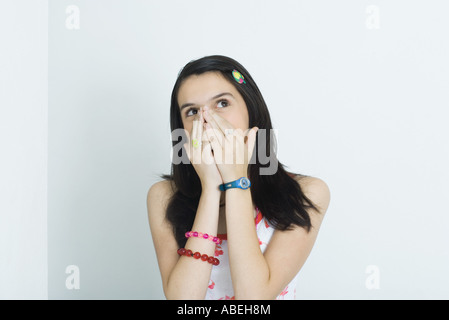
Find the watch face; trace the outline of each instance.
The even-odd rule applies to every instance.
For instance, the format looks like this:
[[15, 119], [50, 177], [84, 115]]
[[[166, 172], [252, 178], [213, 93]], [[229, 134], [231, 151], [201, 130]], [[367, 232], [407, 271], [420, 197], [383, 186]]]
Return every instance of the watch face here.
[[246, 178], [242, 178], [241, 181], [241, 187], [244, 188], [248, 188], [250, 183], [248, 179]]

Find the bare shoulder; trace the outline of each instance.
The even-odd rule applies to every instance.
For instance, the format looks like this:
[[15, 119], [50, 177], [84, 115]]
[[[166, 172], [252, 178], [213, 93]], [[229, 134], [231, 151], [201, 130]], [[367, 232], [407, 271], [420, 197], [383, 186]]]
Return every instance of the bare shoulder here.
[[168, 203], [174, 192], [171, 182], [168, 180], [163, 180], [153, 184], [150, 188], [147, 194], [147, 205], [148, 213], [151, 223], [151, 218], [155, 218], [155, 214], [160, 219], [164, 220], [164, 216]]
[[150, 188], [148, 192], [148, 198], [152, 197], [161, 198], [159, 197], [167, 198], [171, 197], [174, 191], [172, 185], [171, 181], [167, 180], [163, 180], [153, 184]]
[[319, 207], [320, 212], [324, 214], [327, 210], [330, 202], [330, 190], [326, 182], [321, 179], [316, 177], [304, 176], [296, 176], [295, 179], [299, 184], [303, 192], [315, 205]]

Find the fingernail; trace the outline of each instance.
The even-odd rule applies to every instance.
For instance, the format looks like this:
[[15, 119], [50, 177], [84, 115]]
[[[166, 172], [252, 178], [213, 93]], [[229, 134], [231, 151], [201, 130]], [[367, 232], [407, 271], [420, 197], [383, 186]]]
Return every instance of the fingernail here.
[[205, 111], [209, 109], [207, 105], [206, 104], [203, 108], [204, 111], [205, 109]]

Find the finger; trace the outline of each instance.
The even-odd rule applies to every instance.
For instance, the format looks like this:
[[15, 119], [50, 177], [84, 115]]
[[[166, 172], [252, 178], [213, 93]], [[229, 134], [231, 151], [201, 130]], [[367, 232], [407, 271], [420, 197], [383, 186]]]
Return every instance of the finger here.
[[199, 164], [201, 160], [201, 136], [199, 135], [199, 131], [200, 123], [201, 123], [199, 115], [197, 116], [196, 116], [193, 122], [192, 132], [191, 143], [193, 149], [192, 150], [192, 159], [194, 164]]
[[198, 134], [197, 136], [198, 130], [199, 120], [196, 116], [193, 121], [193, 123], [191, 135], [191, 140], [196, 139], [198, 139]]
[[248, 133], [247, 137], [248, 155], [248, 159], [251, 159], [254, 149], [257, 133], [259, 129], [258, 127], [253, 127]]
[[183, 145], [184, 149], [186, 152], [187, 156], [190, 162], [191, 160], [191, 146], [192, 148], [190, 136], [187, 130], [183, 129], [185, 130], [186, 137], [186, 141]]
[[202, 156], [202, 160], [204, 164], [209, 165], [213, 164], [214, 162], [214, 157], [213, 157], [211, 144], [210, 142], [206, 140], [203, 145]]
[[204, 124], [203, 111], [202, 113], [200, 109], [199, 113], [199, 117], [197, 129], [197, 136], [199, 141], [202, 142], [203, 140], [203, 130]]
[[252, 137], [254, 138], [256, 134], [259, 129], [258, 127], [254, 127], [246, 130], [245, 131], [243, 135], [244, 135], [244, 140], [245, 144], [247, 144], [250, 137]]
[[207, 108], [205, 108], [204, 117], [206, 121], [219, 130], [220, 130], [223, 135], [226, 135], [226, 129], [234, 129], [234, 127], [226, 120], [213, 111]]
[[209, 123], [207, 123], [206, 126], [206, 130], [205, 132], [210, 145], [213, 152], [213, 156], [217, 164], [221, 164], [222, 162], [223, 151], [222, 142], [221, 140], [223, 136], [218, 131], [218, 129], [213, 129]]
[[210, 123], [206, 123], [205, 125], [205, 129], [207, 140], [211, 143], [213, 151], [215, 149], [222, 148], [223, 146], [223, 135], [219, 129], [213, 127]]

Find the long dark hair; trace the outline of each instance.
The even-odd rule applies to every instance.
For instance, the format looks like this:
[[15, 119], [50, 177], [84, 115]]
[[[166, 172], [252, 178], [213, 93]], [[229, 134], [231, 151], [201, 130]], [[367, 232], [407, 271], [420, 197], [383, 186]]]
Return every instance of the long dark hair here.
[[[248, 71], [238, 62], [228, 57], [215, 55], [192, 61], [185, 66], [179, 74], [173, 89], [171, 98], [170, 119], [171, 131], [184, 128], [178, 103], [178, 92], [184, 81], [191, 75], [198, 75], [208, 72], [218, 72], [234, 86], [242, 96], [247, 106], [249, 118], [249, 129], [255, 126], [259, 128], [253, 153], [256, 162], [251, 161], [248, 167], [248, 172], [251, 182], [251, 192], [252, 200], [272, 226], [279, 230], [289, 230], [295, 225], [302, 227], [308, 231], [312, 227], [310, 218], [306, 209], [311, 208], [318, 210], [313, 203], [304, 195], [299, 184], [294, 178], [297, 174], [288, 173], [276, 157], [276, 144], [272, 129], [270, 114], [260, 91]], [[191, 230], [196, 213], [202, 189], [198, 175], [192, 165], [183, 163], [177, 164], [172, 163], [171, 175], [162, 175], [163, 178], [171, 181], [173, 194], [167, 207], [166, 218], [172, 226], [175, 237], [180, 247], [184, 247], [186, 240], [184, 233]], [[260, 129], [265, 129], [266, 134], [265, 155], [271, 160], [267, 163], [261, 163], [259, 156], [258, 145], [259, 133], [264, 131]], [[274, 174], [260, 174], [262, 170], [266, 169], [274, 160], [277, 167]], [[245, 84], [240, 84], [235, 81], [232, 74], [235, 69], [244, 76]], [[174, 146], [179, 143], [179, 140], [172, 142]]]

